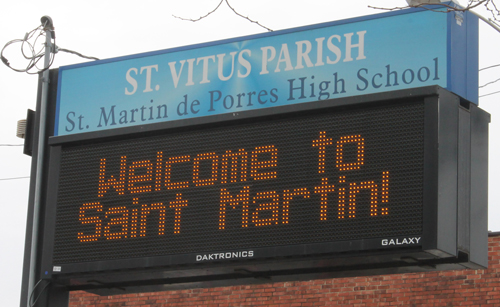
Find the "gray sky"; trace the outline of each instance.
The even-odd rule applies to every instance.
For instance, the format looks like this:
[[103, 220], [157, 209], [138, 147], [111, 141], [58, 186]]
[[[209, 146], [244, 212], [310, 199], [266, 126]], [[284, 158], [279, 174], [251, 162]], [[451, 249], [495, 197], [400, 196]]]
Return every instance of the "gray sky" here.
[[[0, 47], [11, 40], [23, 38], [25, 34], [39, 25], [41, 16], [50, 15], [54, 21], [57, 46], [103, 59], [260, 33], [266, 30], [237, 16], [223, 4], [218, 11], [204, 20], [194, 23], [175, 19], [172, 15], [190, 18], [197, 18], [214, 9], [220, 0], [187, 0], [97, 1], [93, 0], [76, 2], [52, 0], [40, 1], [27, 0], [3, 2], [0, 14]], [[241, 13], [274, 30], [282, 29], [378, 13], [382, 11], [370, 9], [368, 5], [389, 7], [406, 5], [405, 0], [373, 0], [337, 1], [315, 0], [302, 1], [268, 0], [232, 0], [230, 4]], [[2, 306], [15, 306], [19, 304], [29, 179], [0, 180], [0, 204], [2, 211], [0, 218], [0, 264], [3, 277], [0, 281], [0, 300]], [[0, 69], [0, 124], [2, 128], [0, 135], [0, 144], [21, 144], [22, 140], [15, 137], [17, 120], [25, 118], [27, 108], [35, 109], [37, 85], [37, 76], [14, 72], [1, 64]], [[489, 196], [489, 230], [500, 231], [499, 209], [500, 191], [495, 185], [500, 183], [500, 164], [493, 159], [500, 154], [500, 142], [496, 139], [500, 128], [495, 117], [500, 113], [500, 93], [480, 98], [479, 105], [493, 116], [490, 127]], [[31, 158], [22, 154], [22, 146], [0, 146], [0, 179], [29, 176]], [[500, 63], [500, 34], [480, 21], [480, 68]], [[86, 61], [74, 55], [59, 52], [52, 67], [80, 63]], [[500, 67], [480, 72], [480, 85], [500, 78]], [[19, 50], [17, 46], [8, 49], [6, 55], [13, 66], [20, 67], [20, 62], [15, 60], [19, 55]], [[480, 96], [500, 90], [500, 82], [480, 89]], [[479, 13], [488, 16], [484, 9], [477, 9]]]

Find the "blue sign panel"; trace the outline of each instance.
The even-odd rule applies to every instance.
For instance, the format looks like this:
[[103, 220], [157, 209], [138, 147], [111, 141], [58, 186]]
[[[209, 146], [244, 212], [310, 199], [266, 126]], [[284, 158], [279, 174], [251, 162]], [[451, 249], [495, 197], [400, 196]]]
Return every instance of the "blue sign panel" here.
[[458, 16], [453, 13], [441, 13], [418, 9], [412, 9], [396, 13], [388, 13], [217, 42], [63, 67], [60, 67], [55, 136], [104, 130], [272, 107], [432, 85], [439, 85], [477, 103], [477, 18], [468, 14]]

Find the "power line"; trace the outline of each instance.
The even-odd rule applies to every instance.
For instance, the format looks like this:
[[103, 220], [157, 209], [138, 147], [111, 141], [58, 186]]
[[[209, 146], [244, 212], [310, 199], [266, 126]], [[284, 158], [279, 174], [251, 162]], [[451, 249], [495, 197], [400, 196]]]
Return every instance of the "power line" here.
[[56, 54], [59, 51], [65, 52], [77, 55], [78, 56], [87, 59], [95, 60], [99, 60], [100, 59], [95, 57], [89, 56], [87, 56], [72, 50], [61, 48], [60, 48], [56, 46]]
[[492, 68], [500, 66], [500, 64], [497, 64], [493, 65], [479, 69], [479, 71], [481, 71]]
[[500, 93], [500, 91], [496, 91], [496, 92], [489, 93], [487, 94], [481, 95], [478, 97], [482, 97], [489, 96], [495, 94]]
[[[45, 25], [41, 25], [25, 34], [24, 38], [8, 41], [0, 51], [0, 59], [6, 66], [17, 72], [25, 72], [29, 74], [37, 74], [43, 72], [51, 67], [55, 58], [55, 54], [59, 52], [59, 51], [73, 54], [86, 59], [99, 60], [98, 58], [84, 55], [78, 52], [69, 49], [59, 48], [56, 44], [54, 29], [51, 30], [53, 43], [54, 48], [50, 52], [50, 60], [42, 69], [36, 65], [45, 57], [44, 45], [38, 42], [38, 40], [47, 35]], [[8, 59], [4, 55], [5, 49], [14, 44], [21, 44], [21, 52], [25, 60], [29, 60], [25, 68], [16, 68], [12, 67]]]
[[489, 82], [478, 87], [478, 88], [482, 88], [494, 83], [498, 82], [499, 80], [500, 82], [500, 77], [499, 79]]
[[20, 177], [4, 178], [0, 178], [0, 181], [15, 180], [19, 179], [23, 179], [30, 178], [30, 176], [26, 176], [24, 177]]

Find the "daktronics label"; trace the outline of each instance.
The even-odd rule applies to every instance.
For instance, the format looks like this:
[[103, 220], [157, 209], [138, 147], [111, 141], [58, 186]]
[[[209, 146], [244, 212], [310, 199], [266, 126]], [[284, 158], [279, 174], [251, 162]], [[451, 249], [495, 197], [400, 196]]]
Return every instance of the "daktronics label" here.
[[418, 237], [422, 233], [424, 146], [424, 103], [412, 103], [312, 114], [186, 131], [167, 131], [161, 135], [89, 145], [62, 147], [57, 208], [54, 263], [62, 264], [142, 257], [189, 254], [210, 255], [226, 250], [253, 250], [258, 248], [390, 237]]
[[252, 258], [254, 255], [254, 251], [242, 251], [238, 252], [232, 252], [216, 253], [210, 254], [196, 255], [196, 260], [197, 262], [201, 261], [220, 260], [226, 260], [242, 258]]

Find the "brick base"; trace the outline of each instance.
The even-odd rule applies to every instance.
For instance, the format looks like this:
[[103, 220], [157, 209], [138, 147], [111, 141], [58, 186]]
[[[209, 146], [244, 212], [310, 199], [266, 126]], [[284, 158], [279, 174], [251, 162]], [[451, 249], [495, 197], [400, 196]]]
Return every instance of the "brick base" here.
[[145, 293], [110, 296], [99, 296], [80, 291], [70, 293], [70, 307], [120, 307], [124, 306], [145, 307], [204, 306], [214, 307], [245, 306], [348, 306], [490, 306], [500, 306], [500, 233], [489, 237], [489, 268], [485, 270], [467, 270], [401, 274], [366, 277], [327, 279], [302, 282], [291, 282], [255, 285]]

